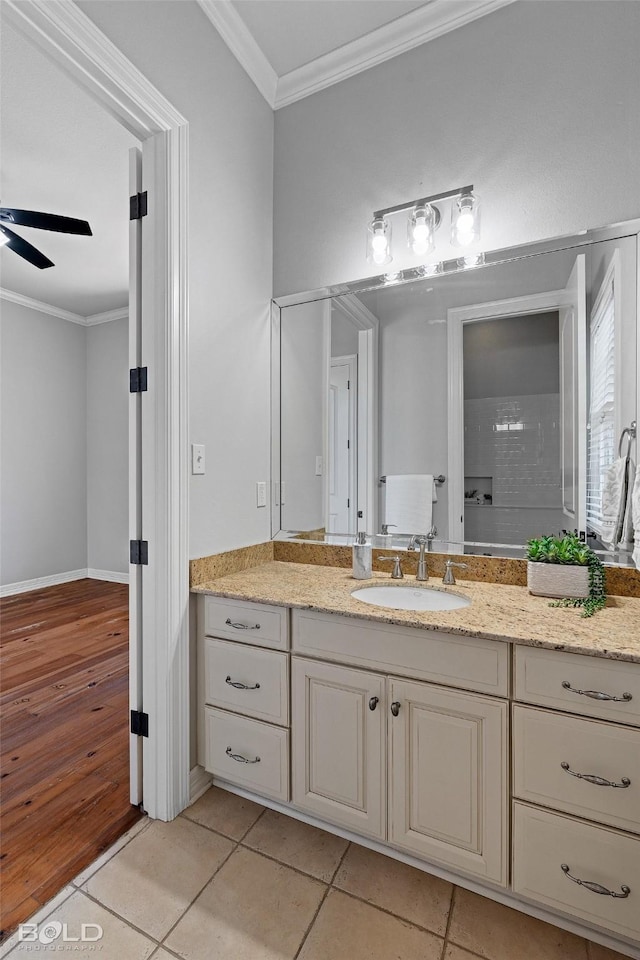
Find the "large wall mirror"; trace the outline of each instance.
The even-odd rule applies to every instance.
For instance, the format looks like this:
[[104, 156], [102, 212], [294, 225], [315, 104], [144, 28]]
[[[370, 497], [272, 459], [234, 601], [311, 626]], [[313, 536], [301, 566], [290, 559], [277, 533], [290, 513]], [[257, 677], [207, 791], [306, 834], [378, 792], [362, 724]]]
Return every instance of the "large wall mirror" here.
[[530, 536], [578, 529], [611, 563], [632, 563], [628, 529], [614, 541], [604, 489], [613, 462], [628, 455], [637, 461], [634, 429], [638, 412], [638, 236], [640, 221], [636, 220], [577, 236], [484, 254], [483, 263], [446, 263], [278, 300], [273, 307], [273, 536], [349, 543], [358, 529], [380, 537], [376, 544], [400, 547], [411, 534], [433, 534], [433, 549], [518, 557]]

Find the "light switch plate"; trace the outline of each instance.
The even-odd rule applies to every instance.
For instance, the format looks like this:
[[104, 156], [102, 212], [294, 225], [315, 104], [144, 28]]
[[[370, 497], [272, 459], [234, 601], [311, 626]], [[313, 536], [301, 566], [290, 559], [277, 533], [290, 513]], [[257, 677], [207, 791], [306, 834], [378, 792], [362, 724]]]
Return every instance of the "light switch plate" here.
[[192, 475], [201, 475], [205, 474], [205, 446], [202, 444], [197, 444], [193, 443], [191, 447], [192, 455]]
[[258, 508], [262, 507], [266, 507], [267, 503], [267, 487], [266, 481], [261, 482], [256, 482], [256, 499]]

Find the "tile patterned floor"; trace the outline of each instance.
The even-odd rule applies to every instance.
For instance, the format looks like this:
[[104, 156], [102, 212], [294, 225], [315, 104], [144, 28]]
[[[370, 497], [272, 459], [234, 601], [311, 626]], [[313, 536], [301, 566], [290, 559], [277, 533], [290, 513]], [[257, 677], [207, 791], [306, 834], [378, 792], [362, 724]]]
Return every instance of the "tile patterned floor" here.
[[[36, 952], [39, 959], [94, 952], [104, 960], [303, 960], [623, 960], [621, 955], [356, 845], [213, 787], [196, 803], [170, 824], [144, 819], [34, 917], [40, 931], [51, 931], [51, 945], [19, 943], [15, 934], [0, 950], [0, 956], [15, 960]], [[79, 935], [81, 923], [101, 925], [105, 934], [94, 951], [90, 944], [64, 943], [60, 937]]]

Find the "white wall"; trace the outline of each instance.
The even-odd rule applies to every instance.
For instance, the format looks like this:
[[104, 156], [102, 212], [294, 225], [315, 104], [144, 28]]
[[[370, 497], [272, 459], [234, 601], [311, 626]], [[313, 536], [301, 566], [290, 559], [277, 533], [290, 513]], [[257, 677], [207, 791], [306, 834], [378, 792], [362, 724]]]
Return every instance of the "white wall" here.
[[86, 353], [87, 391], [86, 395], [87, 475], [87, 567], [92, 570], [129, 574], [128, 541], [128, 415], [129, 395], [128, 372], [128, 320], [125, 318], [86, 328]]
[[1, 529], [0, 578], [3, 585], [87, 568], [86, 420], [85, 327], [1, 300], [1, 458], [0, 517]]
[[[640, 215], [640, 112], [637, 105], [640, 86], [640, 3], [619, 1], [529, 0], [515, 3], [385, 63], [276, 112], [274, 289], [276, 296], [316, 288], [370, 275], [373, 271], [364, 258], [366, 224], [375, 209], [473, 182], [483, 204], [483, 248], [492, 249], [619, 221]], [[415, 258], [401, 252], [392, 268], [415, 265]], [[446, 223], [437, 235], [450, 257]], [[404, 223], [397, 220], [398, 248], [402, 252]], [[308, 225], [301, 243], [301, 209]]]
[[324, 478], [316, 475], [316, 457], [324, 455], [324, 428], [323, 405], [328, 403], [325, 387], [326, 367], [324, 332], [324, 325], [330, 306], [327, 301], [315, 301], [310, 303], [283, 308], [281, 312], [281, 478], [285, 486], [285, 501], [281, 509], [281, 529], [286, 530], [307, 531], [325, 527], [323, 494]]
[[269, 509], [256, 509], [255, 481], [270, 479], [269, 365], [270, 309], [272, 266], [273, 113], [196, 3], [177, 0], [130, 0], [126, 3], [110, 0], [82, 0], [78, 5], [190, 122], [189, 294], [190, 298], [190, 424], [192, 441], [206, 444], [207, 475], [192, 478], [190, 494], [190, 556], [196, 557], [270, 539]]

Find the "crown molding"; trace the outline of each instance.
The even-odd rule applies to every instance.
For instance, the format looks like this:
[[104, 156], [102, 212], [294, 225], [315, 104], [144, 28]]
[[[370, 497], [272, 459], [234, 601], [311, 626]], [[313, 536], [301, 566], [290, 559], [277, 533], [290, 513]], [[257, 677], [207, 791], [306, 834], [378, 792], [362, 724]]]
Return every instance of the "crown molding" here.
[[278, 109], [319, 91], [491, 13], [515, 0], [432, 0], [432, 2], [385, 25], [280, 77], [278, 82], [274, 108]]
[[128, 307], [124, 307], [85, 317], [58, 307], [9, 290], [4, 288], [0, 288], [0, 299], [64, 320], [83, 326], [91, 326], [119, 319], [127, 318], [129, 314]]
[[115, 309], [108, 311], [87, 316], [84, 320], [85, 326], [92, 326], [112, 321], [129, 318], [129, 310], [128, 305], [124, 307]]
[[273, 108], [275, 103], [278, 78], [276, 73], [240, 16], [228, 0], [197, 0], [204, 13], [217, 30], [226, 44], [254, 83], [268, 104]]
[[85, 317], [57, 307], [14, 292], [3, 288], [0, 291], [0, 299], [64, 320], [81, 325], [85, 325]]

